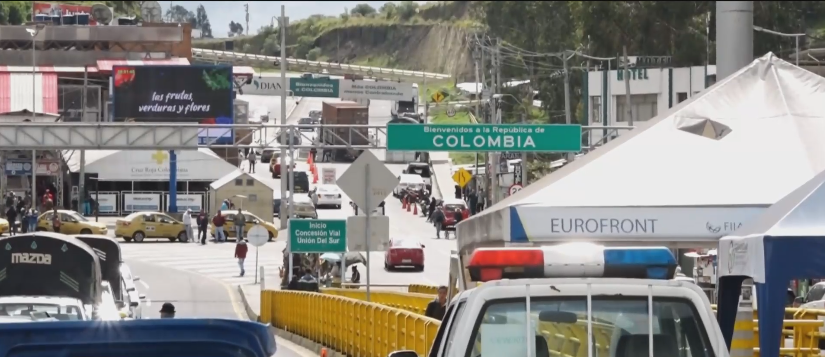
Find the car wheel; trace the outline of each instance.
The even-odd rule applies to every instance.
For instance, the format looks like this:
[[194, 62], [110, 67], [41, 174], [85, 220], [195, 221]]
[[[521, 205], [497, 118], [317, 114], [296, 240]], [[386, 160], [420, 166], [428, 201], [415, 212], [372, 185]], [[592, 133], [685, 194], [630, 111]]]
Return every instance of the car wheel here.
[[342, 207], [342, 205], [338, 204], [340, 205], [336, 205], [336, 209], [341, 209]]
[[189, 242], [188, 241], [188, 236], [187, 236], [185, 231], [183, 231], [179, 233], [177, 239], [178, 240], [183, 243]]
[[169, 237], [171, 238], [167, 238], [170, 242], [174, 242], [178, 240], [177, 239], [176, 237]]
[[123, 237], [124, 241], [127, 242], [131, 242], [132, 240], [132, 238], [130, 237]]
[[140, 231], [138, 231], [134, 233], [132, 238], [136, 241], [134, 242], [140, 243], [144, 241], [145, 237], [145, 236], [144, 232]]
[[89, 229], [82, 229], [80, 232], [80, 234], [89, 235], [87, 234], [92, 234], [92, 231]]
[[424, 271], [424, 266], [422, 265], [414, 267], [415, 271], [421, 272]]
[[268, 242], [269, 242], [273, 241], [274, 237], [272, 233], [270, 232], [268, 232]]

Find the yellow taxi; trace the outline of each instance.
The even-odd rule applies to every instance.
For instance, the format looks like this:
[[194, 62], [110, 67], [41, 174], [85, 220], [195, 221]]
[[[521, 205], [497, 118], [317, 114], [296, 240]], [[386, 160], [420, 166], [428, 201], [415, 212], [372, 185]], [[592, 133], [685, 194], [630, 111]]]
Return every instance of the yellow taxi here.
[[[69, 235], [78, 234], [97, 234], [104, 235], [108, 234], [108, 230], [105, 224], [97, 222], [91, 221], [77, 212], [69, 210], [57, 210], [57, 213], [60, 217], [61, 224], [60, 229], [60, 233]], [[54, 231], [53, 222], [55, 211], [51, 210], [40, 215], [37, 222], [36, 231]]]
[[10, 227], [9, 223], [7, 220], [0, 218], [0, 235], [4, 234], [9, 233]]
[[133, 240], [138, 243], [143, 242], [145, 238], [165, 238], [172, 242], [177, 241], [184, 242], [188, 241], [184, 224], [168, 215], [160, 212], [136, 212], [116, 221], [115, 236], [123, 238], [127, 243]]
[[[245, 217], [245, 221], [244, 234], [247, 234], [251, 228], [258, 224], [264, 227], [269, 232], [269, 241], [271, 241], [278, 236], [278, 230], [273, 224], [262, 219], [247, 211], [242, 211], [242, 213]], [[225, 218], [224, 231], [228, 238], [235, 238], [235, 233], [234, 220], [237, 210], [225, 210], [220, 213]], [[215, 227], [211, 224], [211, 220], [210, 218], [211, 234], [214, 239], [215, 236]]]

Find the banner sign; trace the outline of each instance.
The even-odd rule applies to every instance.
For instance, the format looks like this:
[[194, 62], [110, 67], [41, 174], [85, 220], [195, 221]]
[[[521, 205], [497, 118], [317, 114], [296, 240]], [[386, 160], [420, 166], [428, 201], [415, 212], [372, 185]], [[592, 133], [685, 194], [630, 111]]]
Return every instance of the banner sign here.
[[[183, 212], [188, 209], [192, 209], [192, 212], [198, 213], [202, 210], [203, 204], [203, 194], [183, 194], [177, 193], [177, 206], [178, 212]], [[169, 212], [170, 199], [170, 195], [166, 193], [166, 211]]]
[[219, 120], [223, 118], [233, 119], [233, 82], [232, 67], [228, 66], [113, 66], [114, 90], [113, 101], [115, 121], [134, 120], [140, 122], [197, 121], [205, 119]]
[[151, 211], [156, 212], [160, 210], [160, 195], [156, 193], [150, 194], [123, 193], [123, 212]]
[[365, 99], [395, 101], [410, 101], [416, 95], [413, 91], [412, 83], [403, 83], [383, 81], [347, 80], [340, 80], [339, 92], [341, 98], [351, 99]]
[[118, 212], [117, 207], [117, 194], [109, 194], [111, 193], [103, 194], [96, 194], [92, 191], [90, 194], [92, 198], [96, 200], [98, 207], [98, 212], [102, 214], [114, 213]]
[[255, 78], [253, 77], [251, 84], [246, 84], [241, 87], [241, 94], [246, 95], [257, 95], [280, 96], [284, 93], [280, 77], [261, 77]]
[[[30, 176], [32, 173], [32, 165], [31, 160], [25, 159], [8, 159], [5, 168], [5, 172], [7, 176]], [[41, 176], [54, 176], [60, 174], [60, 164], [57, 160], [45, 159], [38, 159], [37, 164], [36, 175]]]

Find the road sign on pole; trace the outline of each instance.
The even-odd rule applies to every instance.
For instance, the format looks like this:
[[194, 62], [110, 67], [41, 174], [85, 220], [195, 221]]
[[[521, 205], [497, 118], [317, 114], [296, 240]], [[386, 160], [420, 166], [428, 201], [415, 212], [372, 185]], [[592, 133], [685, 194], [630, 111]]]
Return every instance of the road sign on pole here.
[[419, 125], [397, 124], [388, 124], [387, 129], [387, 150], [394, 151], [444, 151], [499, 152], [503, 151], [520, 152], [580, 152], [582, 129], [580, 125], [547, 125], [525, 124], [471, 124], [449, 125], [429, 124]]
[[370, 240], [371, 233], [370, 220], [373, 209], [377, 208], [398, 184], [399, 179], [369, 150], [365, 150], [360, 155], [341, 176], [337, 181], [338, 185], [360, 209], [366, 213], [365, 224], [366, 266], [366, 300], [370, 302]]
[[463, 188], [471, 181], [473, 177], [471, 173], [465, 169], [464, 168], [460, 168], [452, 177], [455, 182], [462, 188]]
[[517, 193], [523, 189], [523, 186], [519, 184], [514, 184], [510, 186], [508, 191], [509, 195], [510, 196], [511, 196]]
[[326, 167], [322, 168], [322, 183], [325, 184], [335, 184], [336, 182], [336, 169], [332, 167]]
[[448, 117], [454, 117], [456, 114], [456, 110], [455, 106], [448, 106], [446, 113]]
[[329, 252], [336, 253], [346, 252], [346, 220], [316, 220], [290, 219], [288, 225], [291, 253], [325, 253]]
[[437, 91], [431, 95], [431, 98], [433, 102], [438, 103], [442, 102], [445, 98], [445, 96], [441, 91]]
[[269, 234], [267, 230], [263, 226], [259, 225], [255, 225], [247, 232], [247, 236], [246, 240], [252, 245], [256, 247], [255, 264], [255, 276], [254, 283], [258, 283], [259, 255], [259, 250], [258, 248], [266, 244], [269, 239]]
[[335, 98], [339, 98], [339, 91], [340, 81], [336, 79], [318, 78], [290, 78], [289, 90], [297, 97], [312, 97]]

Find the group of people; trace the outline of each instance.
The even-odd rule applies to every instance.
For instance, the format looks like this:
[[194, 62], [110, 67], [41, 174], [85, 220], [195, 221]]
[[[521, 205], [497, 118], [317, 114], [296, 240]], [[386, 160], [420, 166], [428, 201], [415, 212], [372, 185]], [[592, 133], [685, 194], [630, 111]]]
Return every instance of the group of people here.
[[248, 161], [249, 165], [248, 173], [255, 173], [255, 166], [257, 162], [257, 156], [254, 150], [248, 149], [240, 149], [239, 152], [238, 168], [243, 171], [242, 165], [244, 161]]
[[453, 218], [454, 222], [453, 226], [455, 226], [462, 221], [470, 216], [470, 212], [467, 207], [450, 209], [440, 201], [434, 198], [431, 198], [427, 210], [427, 222], [432, 222], [436, 230], [436, 238], [440, 240], [441, 232], [444, 231], [445, 239], [449, 239], [449, 231], [444, 230], [445, 224], [449, 217]]
[[35, 232], [36, 228], [39, 212], [31, 206], [30, 197], [27, 199], [14, 195], [14, 193], [9, 192], [6, 197], [4, 202], [6, 207], [5, 216], [6, 219], [9, 223], [10, 234], [15, 236], [18, 232], [21, 233]]
[[[208, 227], [210, 220], [206, 212], [201, 211], [195, 218], [195, 224], [197, 228], [197, 237], [194, 236], [192, 226], [192, 213], [191, 209], [187, 209], [184, 213], [182, 219], [184, 224], [187, 237], [189, 242], [198, 242], [205, 246]], [[226, 242], [228, 237], [224, 229], [226, 222], [226, 217], [222, 215], [222, 211], [218, 211], [216, 215], [212, 217], [211, 222], [215, 228], [215, 243]], [[238, 241], [244, 240], [244, 234], [246, 222], [246, 218], [242, 211], [239, 207], [237, 211], [232, 218], [232, 222], [234, 226], [234, 232]], [[223, 205], [228, 205], [226, 200]]]

